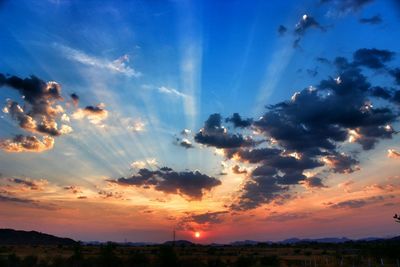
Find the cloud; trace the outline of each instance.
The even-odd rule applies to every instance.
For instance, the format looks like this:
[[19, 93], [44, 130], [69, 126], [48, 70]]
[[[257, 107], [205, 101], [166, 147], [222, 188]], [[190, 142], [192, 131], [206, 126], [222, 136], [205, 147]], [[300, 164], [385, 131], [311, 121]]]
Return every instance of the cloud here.
[[156, 167], [158, 164], [157, 160], [154, 158], [148, 158], [148, 159], [137, 161], [132, 162], [131, 165], [132, 168], [135, 169], [139, 170], [144, 168], [147, 167]]
[[173, 88], [170, 88], [163, 86], [159, 87], [156, 89], [161, 93], [169, 95], [183, 98], [187, 98], [189, 96], [185, 94], [184, 94]]
[[[392, 51], [362, 48], [353, 53], [353, 62], [340, 56], [333, 60], [338, 76], [334, 78], [323, 79], [314, 87], [309, 87], [297, 92], [288, 100], [267, 107], [266, 112], [258, 119], [250, 120], [252, 125], [245, 125], [257, 133], [257, 142], [250, 138], [251, 142], [243, 143], [244, 138], [236, 132], [229, 133], [221, 124], [221, 115], [211, 114], [204, 126], [194, 138], [197, 142], [223, 149], [225, 156], [229, 159], [256, 165], [240, 190], [236, 203], [232, 204], [232, 209], [250, 209], [264, 204], [287, 199], [287, 191], [295, 185], [302, 184], [308, 186], [323, 187], [321, 179], [317, 177], [310, 178], [305, 175], [306, 171], [322, 168], [327, 172], [348, 174], [360, 169], [357, 156], [360, 152], [373, 149], [380, 140], [391, 139], [396, 132], [391, 125], [399, 119], [399, 109], [392, 104], [399, 91], [377, 85], [372, 86], [362, 67], [373, 69], [380, 69], [383, 76], [392, 70], [386, 66], [395, 56]], [[345, 153], [341, 149], [350, 142], [360, 144], [353, 153]], [[233, 136], [240, 137], [240, 142], [228, 145], [224, 144]], [[242, 120], [238, 114], [237, 119]]]
[[308, 29], [313, 28], [318, 28], [322, 30], [324, 30], [324, 28], [312, 17], [306, 14], [304, 14], [301, 19], [296, 25], [295, 29], [295, 33], [301, 36], [305, 34]]
[[227, 129], [221, 125], [221, 119], [222, 121], [221, 115], [216, 113], [209, 116], [209, 117], [205, 122], [204, 126], [195, 136], [195, 141], [201, 144], [209, 146], [213, 146], [217, 148], [233, 148], [251, 146], [255, 143], [250, 137], [244, 137], [240, 134], [228, 134]]
[[67, 58], [71, 60], [88, 66], [109, 70], [115, 73], [120, 73], [125, 75], [129, 77], [139, 77], [143, 74], [130, 67], [126, 64], [129, 62], [129, 55], [124, 55], [114, 60], [109, 60], [89, 55], [79, 50], [74, 49], [60, 44], [55, 44], [55, 47], [59, 49], [63, 54]]
[[232, 169], [233, 173], [238, 174], [247, 174], [247, 170], [245, 169], [241, 169], [239, 165], [236, 165], [232, 167]]
[[42, 179], [42, 180], [23, 179], [17, 178], [9, 178], [8, 181], [21, 186], [28, 189], [33, 190], [43, 190], [44, 188], [48, 183], [47, 181]]
[[310, 189], [317, 188], [324, 188], [328, 187], [324, 185], [321, 178], [317, 177], [313, 176], [315, 177], [310, 177], [306, 179], [302, 182], [305, 187]]
[[317, 62], [330, 65], [331, 64], [330, 60], [324, 57], [317, 57], [316, 60]]
[[391, 61], [394, 57], [395, 53], [387, 50], [381, 50], [373, 48], [374, 49], [368, 49], [364, 48], [362, 49], [358, 49], [353, 55], [354, 64], [358, 66], [364, 66], [372, 69], [376, 69], [383, 68], [387, 62]]
[[86, 106], [86, 107], [82, 109], [80, 108], [75, 111], [72, 115], [73, 118], [79, 120], [85, 118], [87, 118], [92, 124], [99, 125], [108, 117], [108, 112], [105, 108], [104, 104], [101, 103], [96, 106]]
[[[400, 85], [400, 68], [396, 68], [392, 70], [391, 69], [390, 73], [393, 77], [398, 85]], [[400, 95], [398, 94], [396, 98], [398, 104], [399, 102], [400, 104]]]
[[380, 15], [374, 15], [374, 16], [366, 18], [361, 18], [359, 21], [360, 23], [365, 24], [370, 24], [374, 25], [383, 23], [382, 22], [382, 19]]
[[0, 73], [0, 86], [6, 86], [18, 91], [26, 104], [22, 107], [16, 102], [11, 100], [7, 100], [7, 105], [3, 108], [3, 112], [10, 114], [11, 117], [18, 122], [20, 127], [28, 132], [44, 134], [54, 136], [59, 136], [71, 132], [73, 128], [62, 125], [60, 129], [57, 122], [64, 113], [64, 108], [57, 103], [63, 100], [61, 93], [61, 86], [57, 82], [51, 81], [47, 83], [35, 76], [23, 79], [16, 76], [7, 77]]
[[246, 182], [240, 191], [240, 195], [236, 202], [229, 207], [233, 210], [247, 210], [255, 208], [259, 206], [263, 203], [270, 203], [277, 199], [283, 197], [283, 193], [288, 190], [288, 186], [282, 186], [278, 184], [277, 179], [271, 176], [258, 176], [248, 180]]
[[235, 113], [231, 116], [233, 117], [226, 118], [225, 122], [231, 122], [234, 126], [236, 128], [245, 128], [251, 126], [253, 120], [248, 118], [249, 119], [242, 119], [240, 115], [237, 113]]
[[8, 152], [42, 152], [53, 148], [54, 144], [54, 138], [49, 136], [43, 136], [42, 140], [41, 140], [34, 136], [28, 136], [18, 135], [12, 139], [6, 139], [0, 141], [0, 148], [5, 151]]
[[354, 183], [355, 182], [350, 180], [348, 181], [343, 182], [339, 184], [338, 183], [338, 187], [343, 189], [346, 193], [350, 193], [351, 187]]
[[193, 144], [188, 140], [189, 139], [184, 138], [183, 139], [179, 141], [179, 145], [187, 149], [192, 148], [194, 148]]
[[139, 120], [134, 121], [134, 122], [127, 127], [128, 129], [129, 130], [130, 130], [134, 132], [142, 132], [146, 130], [146, 124], [139, 119]]
[[190, 220], [198, 224], [217, 224], [223, 222], [223, 216], [227, 214], [229, 212], [227, 211], [217, 211], [215, 212], [208, 212], [200, 214], [191, 215], [190, 218]]
[[388, 149], [387, 157], [388, 156], [390, 158], [396, 158], [396, 159], [400, 158], [400, 152], [397, 151], [393, 149]]
[[333, 171], [333, 172], [338, 173], [351, 173], [359, 169], [356, 165], [359, 163], [357, 160], [345, 154], [341, 153], [337, 154], [336, 154], [324, 157], [323, 160]]
[[102, 198], [107, 199], [122, 199], [123, 197], [123, 193], [121, 192], [117, 192], [102, 190], [101, 189], [98, 193]]
[[297, 24], [296, 24], [294, 32], [297, 37], [293, 44], [293, 47], [298, 47], [301, 40], [305, 34], [309, 29], [316, 28], [321, 30], [322, 31], [326, 31], [326, 29], [320, 25], [318, 21], [314, 18], [306, 14], [305, 13]]
[[373, 2], [373, 0], [320, 0], [321, 3], [325, 4], [329, 4], [331, 8], [330, 12], [328, 12], [328, 15], [345, 15], [349, 13], [353, 13], [357, 12], [363, 8], [365, 6]]
[[73, 186], [67, 186], [63, 187], [63, 189], [68, 191], [74, 194], [82, 193], [82, 189], [80, 187], [72, 185]]
[[43, 204], [38, 201], [33, 200], [28, 198], [19, 197], [5, 191], [1, 191], [3, 192], [0, 192], [0, 202], [17, 204], [20, 205], [24, 205], [33, 208], [51, 210], [53, 210], [57, 207], [53, 204]]
[[352, 209], [361, 208], [368, 205], [372, 205], [381, 202], [385, 201], [385, 200], [393, 198], [395, 196], [388, 195], [390, 196], [375, 196], [367, 198], [356, 199], [341, 201], [342, 202], [333, 203], [329, 202], [324, 204], [332, 208], [337, 209]]
[[187, 171], [177, 172], [172, 169], [167, 167], [164, 167], [154, 171], [144, 168], [139, 170], [138, 173], [126, 178], [124, 177], [114, 180], [108, 180], [111, 182], [124, 186], [133, 186], [145, 188], [151, 188], [169, 194], [177, 194], [187, 198], [190, 200], [201, 200], [202, 197], [205, 191], [210, 191], [212, 188], [221, 184], [219, 180], [213, 177], [208, 176], [197, 171]]
[[173, 143], [178, 146], [184, 147], [185, 149], [194, 148], [196, 147], [193, 144], [192, 138], [191, 131], [187, 129], [185, 129], [180, 132], [180, 136], [175, 136], [175, 139]]
[[217, 211], [213, 212], [208, 212], [196, 214], [190, 214], [179, 219], [177, 225], [176, 229], [183, 231], [192, 231], [201, 229], [204, 230], [210, 229], [213, 225], [222, 223], [224, 220], [229, 211]]
[[70, 93], [70, 97], [74, 106], [77, 107], [79, 103], [80, 98], [79, 97], [76, 93], [72, 93], [71, 95]]
[[282, 36], [287, 32], [287, 28], [285, 26], [281, 25], [279, 25], [278, 30], [277, 30], [280, 36]]
[[0, 202], [9, 202], [31, 204], [35, 202], [29, 199], [22, 198], [0, 194]]

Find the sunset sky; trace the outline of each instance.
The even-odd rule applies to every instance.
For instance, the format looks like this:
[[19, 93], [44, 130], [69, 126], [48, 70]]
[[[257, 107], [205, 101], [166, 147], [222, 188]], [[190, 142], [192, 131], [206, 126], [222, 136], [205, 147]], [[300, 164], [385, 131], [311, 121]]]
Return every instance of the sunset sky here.
[[400, 3], [395, 0], [215, 1], [156, 1], [0, 0], [0, 228], [35, 230], [79, 240], [164, 242], [171, 239], [174, 227], [178, 238], [204, 243], [220, 243], [247, 239], [263, 241], [291, 238], [396, 236], [400, 234], [400, 227], [391, 217], [400, 211], [400, 89]]

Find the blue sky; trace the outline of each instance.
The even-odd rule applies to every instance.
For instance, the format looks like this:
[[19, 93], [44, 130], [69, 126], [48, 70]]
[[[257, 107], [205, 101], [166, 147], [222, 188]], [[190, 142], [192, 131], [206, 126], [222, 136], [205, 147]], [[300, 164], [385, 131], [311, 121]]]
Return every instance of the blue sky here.
[[[76, 185], [96, 193], [104, 186], [104, 180], [130, 176], [135, 169], [146, 168], [153, 170], [166, 166], [178, 171], [197, 170], [221, 181], [224, 194], [235, 197], [250, 177], [234, 178], [224, 173], [234, 164], [226, 157], [227, 149], [199, 141], [195, 137], [211, 114], [218, 113], [224, 119], [236, 113], [256, 121], [266, 112], [265, 106], [288, 100], [296, 93], [310, 86], [317, 87], [321, 80], [341, 76], [332, 61], [340, 56], [351, 60], [355, 51], [362, 48], [383, 50], [398, 53], [400, 9], [396, 1], [335, 0], [325, 1], [75, 1], [62, 0], [34, 1], [4, 1], [0, 2], [0, 73], [25, 78], [34, 75], [44, 81], [56, 81], [62, 88], [64, 118], [58, 118], [59, 128], [64, 122], [71, 130], [54, 138], [54, 146], [39, 153], [24, 151], [20, 153], [0, 152], [0, 172], [4, 183], [15, 177], [31, 181], [45, 179], [48, 185], [62, 187]], [[386, 169], [385, 177], [393, 177], [398, 159], [387, 159], [386, 150], [399, 151], [397, 134], [382, 139], [374, 149], [363, 150], [358, 146], [339, 144], [341, 151], [357, 155], [361, 171]], [[389, 72], [400, 64], [399, 56], [393, 56], [382, 69], [366, 68], [362, 71], [372, 84], [399, 90]], [[154, 208], [178, 216], [192, 205], [197, 213], [219, 210], [231, 205], [220, 199], [210, 206], [188, 201], [184, 209], [173, 201], [179, 208], [171, 211], [161, 204]], [[26, 128], [21, 128], [9, 112], [3, 112], [0, 119], [0, 139], [8, 140], [17, 134], [26, 134]], [[322, 172], [331, 188], [362, 175], [358, 172], [329, 174]], [[7, 99], [16, 100], [24, 110], [26, 104], [17, 90], [6, 86], [0, 89], [1, 106], [7, 106]], [[257, 139], [257, 128], [238, 129], [226, 122], [227, 131]], [[54, 189], [32, 198], [43, 202], [64, 197]], [[380, 184], [382, 177], [372, 177], [364, 183]], [[79, 103], [76, 107], [69, 95], [73, 93], [79, 96]], [[90, 113], [84, 107], [97, 107], [102, 113]], [[185, 148], [178, 144], [183, 141], [195, 148]], [[390, 127], [396, 127], [398, 119], [394, 119]], [[181, 135], [183, 129], [191, 130], [189, 134]], [[382, 104], [386, 99], [377, 99], [378, 106]], [[279, 34], [278, 29], [280, 25], [286, 30]], [[108, 237], [113, 238], [114, 231]]]

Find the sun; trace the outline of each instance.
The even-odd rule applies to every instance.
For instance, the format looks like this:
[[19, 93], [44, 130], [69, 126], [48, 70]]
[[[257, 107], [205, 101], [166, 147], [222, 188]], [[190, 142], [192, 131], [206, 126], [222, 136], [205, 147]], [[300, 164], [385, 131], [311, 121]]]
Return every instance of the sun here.
[[199, 233], [198, 231], [194, 233], [194, 237], [196, 238], [200, 238], [201, 236], [200, 231]]

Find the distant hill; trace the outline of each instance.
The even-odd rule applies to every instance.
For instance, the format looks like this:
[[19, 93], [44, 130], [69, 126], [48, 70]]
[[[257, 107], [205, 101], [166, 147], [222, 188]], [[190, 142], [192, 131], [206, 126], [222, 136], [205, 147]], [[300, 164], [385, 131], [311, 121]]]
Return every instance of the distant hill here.
[[248, 240], [244, 240], [242, 241], [235, 241], [230, 243], [230, 245], [235, 246], [251, 246], [256, 245], [260, 243], [264, 243], [260, 241]]
[[195, 244], [189, 241], [185, 240], [176, 240], [175, 242], [173, 241], [167, 241], [162, 244], [167, 245], [184, 246], [194, 246]]
[[24, 231], [9, 229], [0, 229], [0, 245], [73, 245], [77, 242], [69, 238], [62, 238], [51, 235], [38, 232], [34, 231]]
[[305, 243], [315, 242], [318, 243], [344, 243], [348, 241], [350, 241], [352, 240], [344, 237], [341, 238], [327, 238], [309, 239], [303, 239], [293, 238], [284, 240], [278, 243], [288, 244]]

